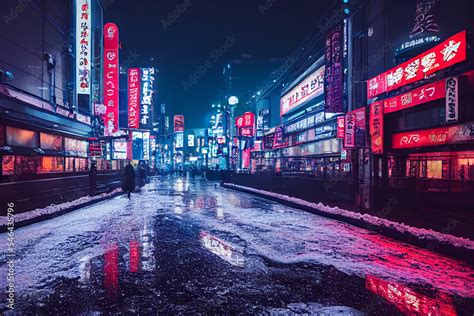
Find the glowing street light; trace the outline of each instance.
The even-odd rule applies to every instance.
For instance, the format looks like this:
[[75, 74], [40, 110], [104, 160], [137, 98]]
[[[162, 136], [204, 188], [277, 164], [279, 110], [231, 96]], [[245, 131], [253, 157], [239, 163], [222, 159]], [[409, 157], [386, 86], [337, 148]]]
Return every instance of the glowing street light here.
[[230, 106], [233, 106], [238, 104], [239, 103], [239, 99], [235, 96], [231, 96], [230, 98], [229, 96], [228, 102]]

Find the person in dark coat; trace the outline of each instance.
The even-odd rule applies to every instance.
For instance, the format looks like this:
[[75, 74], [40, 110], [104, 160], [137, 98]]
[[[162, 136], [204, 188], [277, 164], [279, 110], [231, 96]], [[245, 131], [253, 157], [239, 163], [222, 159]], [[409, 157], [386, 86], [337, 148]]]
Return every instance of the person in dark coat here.
[[131, 197], [131, 192], [135, 191], [135, 172], [134, 168], [131, 164], [130, 161], [127, 166], [125, 168], [125, 177], [123, 187], [123, 189], [128, 195], [129, 200]]
[[95, 163], [93, 162], [91, 165], [89, 172], [89, 182], [90, 192], [90, 196], [94, 196], [96, 191], [96, 183], [97, 183], [96, 179], [97, 173], [97, 168]]
[[145, 185], [146, 181], [146, 170], [144, 162], [140, 162], [139, 167], [138, 165], [138, 170], [139, 186], [142, 187]]

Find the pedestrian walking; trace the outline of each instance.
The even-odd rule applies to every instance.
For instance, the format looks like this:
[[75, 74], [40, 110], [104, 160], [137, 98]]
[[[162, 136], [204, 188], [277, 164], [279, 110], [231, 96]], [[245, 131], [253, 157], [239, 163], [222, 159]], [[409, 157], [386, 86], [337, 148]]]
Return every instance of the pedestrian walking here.
[[131, 198], [131, 194], [135, 189], [135, 172], [134, 168], [131, 163], [130, 161], [127, 166], [125, 168], [125, 176], [122, 188], [127, 194], [129, 199]]
[[146, 184], [146, 169], [145, 164], [144, 162], [140, 162], [138, 169], [139, 182], [139, 186], [142, 187]]
[[96, 191], [96, 187], [97, 181], [96, 182], [97, 174], [97, 170], [96, 163], [92, 161], [91, 166], [89, 172], [89, 180], [90, 196], [94, 196]]

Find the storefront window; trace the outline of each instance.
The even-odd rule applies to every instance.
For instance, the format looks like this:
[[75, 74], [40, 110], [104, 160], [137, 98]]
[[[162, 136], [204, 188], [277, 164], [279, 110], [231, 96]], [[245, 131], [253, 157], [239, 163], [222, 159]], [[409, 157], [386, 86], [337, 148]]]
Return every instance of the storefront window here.
[[2, 157], [2, 175], [10, 175], [14, 174], [14, 169], [15, 157], [11, 155], [7, 155]]
[[443, 177], [443, 164], [441, 160], [429, 160], [431, 161], [427, 161], [427, 178], [434, 179], [442, 179]]
[[15, 174], [19, 175], [24, 174], [32, 174], [36, 173], [38, 161], [38, 157], [24, 156], [15, 156]]
[[38, 173], [54, 173], [63, 172], [64, 168], [64, 158], [62, 157], [41, 157], [38, 167]]
[[8, 145], [13, 146], [34, 147], [38, 147], [38, 144], [37, 133], [33, 131], [22, 129], [7, 126], [7, 141]]
[[474, 180], [474, 154], [472, 158], [464, 157], [460, 157], [459, 159], [455, 159], [453, 166], [454, 174], [454, 179], [463, 181], [466, 180]]
[[407, 176], [410, 177], [415, 177], [419, 176], [419, 161], [415, 160], [408, 160], [407, 163]]
[[107, 170], [111, 169], [111, 165], [109, 161], [105, 159], [97, 159], [97, 165], [96, 165], [98, 170]]
[[58, 150], [62, 150], [62, 137], [60, 136], [42, 133], [40, 133], [40, 140], [41, 148], [45, 149]]
[[87, 141], [77, 140], [78, 139], [65, 138], [65, 150], [69, 152], [69, 154], [83, 157], [87, 157], [88, 142]]
[[80, 172], [84, 171], [88, 171], [88, 160], [86, 159], [81, 158], [77, 158], [75, 159], [76, 171]]
[[67, 157], [65, 160], [66, 164], [65, 162], [65, 171], [68, 172], [74, 172], [74, 159], [76, 158], [71, 157]]

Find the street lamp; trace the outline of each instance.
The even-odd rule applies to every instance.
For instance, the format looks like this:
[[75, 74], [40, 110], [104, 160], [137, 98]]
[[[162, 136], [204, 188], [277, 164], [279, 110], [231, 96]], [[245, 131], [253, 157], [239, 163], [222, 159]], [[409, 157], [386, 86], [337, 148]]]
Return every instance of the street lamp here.
[[230, 106], [235, 106], [239, 103], [239, 99], [235, 96], [231, 96], [230, 98], [229, 96], [228, 102]]

